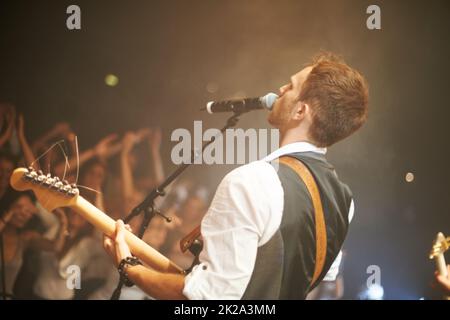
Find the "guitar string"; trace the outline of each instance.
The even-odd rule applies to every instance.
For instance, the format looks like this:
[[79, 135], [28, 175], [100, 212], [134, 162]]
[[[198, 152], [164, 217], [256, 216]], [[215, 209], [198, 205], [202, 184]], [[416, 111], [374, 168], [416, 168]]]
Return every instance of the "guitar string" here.
[[[67, 173], [67, 169], [69, 168], [70, 170], [70, 165], [68, 159], [68, 157], [64, 149], [61, 145], [62, 142], [65, 146], [65, 140], [61, 140], [60, 143], [58, 143], [59, 148], [62, 153], [65, 160], [65, 162], [63, 176], [62, 180], [64, 181]], [[50, 194], [48, 194], [48, 198], [47, 205], [50, 200]], [[49, 174], [50, 172], [50, 167], [51, 163], [49, 160]]]
[[62, 152], [65, 159], [65, 164], [64, 177], [65, 177], [67, 166], [70, 170], [70, 164], [69, 166], [68, 158], [64, 150], [61, 146], [61, 143], [65, 143], [66, 142], [62, 139], [54, 143], [43, 153], [34, 160], [30, 165], [32, 168], [34, 164], [42, 158], [55, 147], [58, 146]]
[[[44, 152], [33, 161], [30, 165], [32, 167], [38, 161], [57, 146], [59, 147], [64, 157], [65, 161], [64, 171], [63, 180], [64, 180], [67, 171], [67, 167], [71, 168], [70, 167], [68, 160], [68, 158], [64, 150], [61, 145], [61, 144], [65, 144], [64, 138], [54, 143]], [[42, 199], [42, 203], [45, 208], [51, 200], [50, 196], [51, 195], [47, 193], [47, 197]], [[48, 173], [52, 174], [51, 173], [51, 157], [49, 160]]]
[[51, 164], [52, 154], [54, 153], [50, 152], [48, 158], [48, 173], [52, 174], [51, 173]]
[[[68, 157], [61, 145], [59, 144], [60, 149], [62, 152], [65, 159], [65, 166], [64, 168], [63, 179], [62, 179], [64, 182], [65, 178], [65, 177], [67, 173], [67, 169], [71, 170], [70, 169], [70, 165], [68, 159]], [[63, 140], [64, 145], [65, 145], [65, 141]]]
[[[64, 168], [63, 176], [62, 180], [64, 181], [67, 174], [68, 168], [70, 171], [70, 166], [67, 155], [64, 149], [61, 144], [65, 145], [65, 141], [66, 140], [62, 139], [52, 144], [52, 145], [44, 152], [33, 161], [30, 165], [32, 168], [35, 163], [41, 159], [47, 154], [54, 148], [58, 146], [64, 158], [65, 163]], [[76, 136], [75, 138], [76, 150], [77, 166], [77, 170], [76, 181], [75, 185], [79, 188], [82, 188], [101, 195], [101, 192], [83, 185], [78, 185], [79, 169], [79, 156], [78, 141]], [[45, 207], [50, 200], [50, 195], [47, 195], [47, 199], [44, 198], [42, 202]], [[48, 173], [51, 173], [51, 164], [49, 161]]]
[[79, 160], [79, 154], [78, 139], [76, 135], [75, 137], [75, 149], [76, 153], [77, 169], [76, 175], [75, 184], [78, 188], [82, 188], [96, 193], [98, 194], [102, 194], [101, 192], [89, 187], [78, 184], [79, 174], [80, 161]]
[[78, 184], [79, 172], [80, 161], [79, 160], [79, 156], [78, 139], [76, 135], [75, 136], [75, 145], [76, 157], [76, 161], [77, 167], [75, 183], [76, 185]]

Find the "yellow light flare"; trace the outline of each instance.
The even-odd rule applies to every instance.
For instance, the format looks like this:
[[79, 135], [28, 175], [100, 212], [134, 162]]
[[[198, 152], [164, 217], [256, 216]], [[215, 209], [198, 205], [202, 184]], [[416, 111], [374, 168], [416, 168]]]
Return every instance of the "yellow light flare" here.
[[113, 87], [117, 85], [119, 81], [119, 79], [116, 75], [112, 74], [107, 74], [105, 77], [105, 84], [111, 87]]

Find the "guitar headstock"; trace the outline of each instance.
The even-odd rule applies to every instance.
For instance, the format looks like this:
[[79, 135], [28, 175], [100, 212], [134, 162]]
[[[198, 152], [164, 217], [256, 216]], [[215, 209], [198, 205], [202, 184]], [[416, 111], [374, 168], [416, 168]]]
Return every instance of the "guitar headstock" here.
[[62, 207], [70, 206], [75, 203], [79, 193], [77, 186], [73, 184], [70, 184], [66, 181], [61, 181], [58, 177], [54, 177], [49, 174], [45, 175], [42, 171], [36, 171], [32, 167], [28, 168], [16, 168], [10, 178], [10, 183], [13, 188], [18, 191], [23, 191], [32, 190], [41, 205], [50, 212], [57, 208]]
[[435, 258], [441, 255], [450, 248], [450, 237], [446, 237], [440, 232], [439, 232], [433, 244], [429, 257], [431, 259]]

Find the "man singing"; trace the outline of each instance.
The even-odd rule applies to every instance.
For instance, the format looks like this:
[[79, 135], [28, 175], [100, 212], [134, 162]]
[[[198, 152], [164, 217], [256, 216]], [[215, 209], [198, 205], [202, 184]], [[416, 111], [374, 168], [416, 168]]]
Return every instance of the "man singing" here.
[[[280, 88], [279, 96], [268, 116], [269, 123], [280, 130], [280, 148], [265, 158], [240, 167], [227, 174], [218, 187], [210, 207], [201, 224], [204, 247], [200, 255], [200, 263], [187, 275], [162, 273], [141, 265], [123, 264], [122, 274], [154, 298], [161, 299], [302, 299], [322, 280], [334, 281], [341, 259], [340, 251], [353, 215], [354, 206], [350, 189], [340, 181], [333, 167], [325, 158], [326, 148], [351, 135], [366, 122], [368, 110], [368, 86], [362, 75], [331, 53], [321, 53], [306, 67], [292, 76], [287, 84]], [[317, 210], [306, 184], [292, 167], [280, 162], [273, 164], [281, 158], [289, 158], [302, 163], [312, 175], [319, 191], [324, 223], [322, 235], [326, 246], [318, 245]], [[104, 245], [117, 265], [132, 254], [124, 239], [125, 225], [119, 220], [116, 224], [116, 234], [114, 239], [105, 237]], [[319, 250], [324, 251], [320, 269], [316, 267]]]

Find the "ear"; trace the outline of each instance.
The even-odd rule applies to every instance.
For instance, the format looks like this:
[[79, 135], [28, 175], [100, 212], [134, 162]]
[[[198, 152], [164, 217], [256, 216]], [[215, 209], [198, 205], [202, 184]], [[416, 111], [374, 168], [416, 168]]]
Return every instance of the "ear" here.
[[309, 111], [309, 105], [300, 101], [298, 101], [296, 106], [294, 110], [295, 110], [295, 112], [293, 116], [293, 120], [301, 121], [302, 120], [306, 117], [306, 115]]

